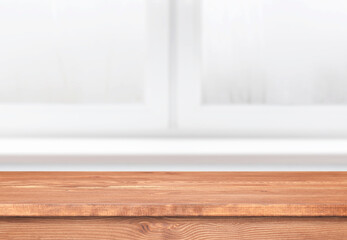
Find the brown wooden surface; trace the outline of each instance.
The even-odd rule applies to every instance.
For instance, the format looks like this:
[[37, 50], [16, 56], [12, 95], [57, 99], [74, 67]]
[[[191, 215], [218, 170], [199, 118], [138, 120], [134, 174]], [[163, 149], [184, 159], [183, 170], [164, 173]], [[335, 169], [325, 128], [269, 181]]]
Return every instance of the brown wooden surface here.
[[75, 240], [161, 240], [220, 240], [224, 239], [243, 240], [308, 240], [312, 239], [319, 240], [323, 239], [332, 240], [347, 240], [347, 218], [233, 218], [135, 218], [97, 218], [89, 217], [87, 218], [0, 218], [0, 240], [60, 240], [64, 239]]
[[187, 173], [167, 172], [157, 173], [145, 172], [121, 173], [101, 172], [97, 173], [83, 172], [0, 172], [0, 216], [347, 216], [347, 172], [327, 172], [323, 173], [315, 172], [264, 172], [234, 173], [230, 172], [204, 173]]

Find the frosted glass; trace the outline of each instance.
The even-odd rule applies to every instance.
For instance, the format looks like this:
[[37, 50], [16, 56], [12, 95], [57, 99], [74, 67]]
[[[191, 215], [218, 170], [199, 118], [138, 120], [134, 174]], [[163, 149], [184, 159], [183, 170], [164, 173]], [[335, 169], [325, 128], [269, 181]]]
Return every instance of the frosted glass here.
[[202, 70], [202, 101], [206, 104], [257, 104], [300, 105], [323, 104], [347, 104], [347, 1], [343, 0], [201, 0], [201, 32]]
[[143, 98], [143, 89], [145, 70], [147, 43], [146, 0], [17, 0], [0, 0], [0, 103], [76, 103], [80, 104], [99, 103], [128, 103], [141, 102]]

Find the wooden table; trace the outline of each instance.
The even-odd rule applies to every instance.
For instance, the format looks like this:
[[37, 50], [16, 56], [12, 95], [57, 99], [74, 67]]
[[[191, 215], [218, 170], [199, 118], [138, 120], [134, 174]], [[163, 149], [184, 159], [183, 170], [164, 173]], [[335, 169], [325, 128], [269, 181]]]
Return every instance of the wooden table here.
[[347, 239], [347, 172], [193, 172], [36, 172], [0, 172], [0, 239], [13, 240], [59, 239], [88, 240], [92, 239], [105, 240], [159, 240], [163, 239], [178, 240], [265, 239]]

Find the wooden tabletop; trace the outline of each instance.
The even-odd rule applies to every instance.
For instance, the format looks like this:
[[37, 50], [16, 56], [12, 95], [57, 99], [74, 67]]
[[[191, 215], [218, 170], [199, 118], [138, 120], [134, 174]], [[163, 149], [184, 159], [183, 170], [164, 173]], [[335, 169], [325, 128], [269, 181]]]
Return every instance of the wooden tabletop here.
[[18, 172], [0, 172], [0, 216], [174, 216], [178, 217], [199, 216], [347, 216], [347, 172]]

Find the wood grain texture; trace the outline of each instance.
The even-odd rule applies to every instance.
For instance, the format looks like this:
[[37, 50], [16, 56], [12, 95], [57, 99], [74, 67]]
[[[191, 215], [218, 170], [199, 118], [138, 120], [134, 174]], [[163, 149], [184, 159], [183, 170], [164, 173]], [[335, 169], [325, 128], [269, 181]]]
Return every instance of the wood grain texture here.
[[193, 172], [69, 172], [0, 172], [0, 216], [157, 216], [173, 216], [185, 217], [200, 216], [347, 216], [347, 172]]
[[88, 218], [0, 218], [0, 240], [59, 240], [63, 239], [76, 240], [89, 240], [93, 239], [106, 240], [162, 240], [166, 239], [183, 240], [219, 240], [223, 239], [244, 240], [280, 239], [283, 240], [305, 240], [314, 239], [345, 240], [347, 237], [347, 218], [232, 218], [135, 218], [96, 218], [90, 217]]

